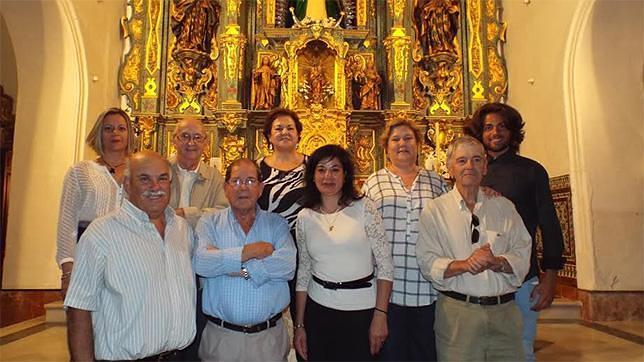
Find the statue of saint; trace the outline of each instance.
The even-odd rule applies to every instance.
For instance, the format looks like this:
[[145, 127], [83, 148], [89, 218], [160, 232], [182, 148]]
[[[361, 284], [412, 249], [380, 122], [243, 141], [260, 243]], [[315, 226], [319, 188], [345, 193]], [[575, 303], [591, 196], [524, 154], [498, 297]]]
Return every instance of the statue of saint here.
[[209, 54], [211, 50], [211, 43], [212, 39], [216, 34], [219, 22], [221, 7], [216, 0], [174, 0], [174, 11], [172, 15], [173, 24], [172, 31], [176, 38], [175, 50], [193, 50]]
[[276, 70], [271, 67], [269, 56], [266, 55], [262, 57], [262, 63], [257, 69], [253, 70], [253, 95], [254, 93], [253, 106], [254, 109], [264, 109], [269, 110], [276, 106], [278, 102], [275, 101], [279, 99], [280, 77]]
[[459, 27], [459, 2], [456, 0], [427, 0], [422, 6], [420, 10], [420, 33], [419, 38], [421, 45], [428, 55], [445, 52], [456, 54], [456, 48], [454, 44], [454, 40], [457, 34]]
[[310, 87], [310, 95], [311, 103], [316, 104], [321, 104], [325, 98], [324, 89], [328, 82], [324, 73], [321, 64], [316, 64], [318, 65], [313, 65], [310, 69], [307, 77], [307, 81]]
[[364, 71], [360, 76], [359, 82], [361, 85], [359, 94], [360, 98], [360, 109], [365, 110], [375, 110], [380, 109], [380, 89], [382, 80], [375, 67], [373, 60], [369, 60]]

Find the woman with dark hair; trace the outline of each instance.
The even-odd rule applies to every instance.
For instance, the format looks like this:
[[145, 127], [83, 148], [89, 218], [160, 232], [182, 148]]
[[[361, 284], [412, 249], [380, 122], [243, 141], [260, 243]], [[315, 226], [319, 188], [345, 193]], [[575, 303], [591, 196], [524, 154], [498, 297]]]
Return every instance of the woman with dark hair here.
[[73, 266], [73, 260], [76, 244], [82, 233], [91, 221], [119, 207], [122, 196], [123, 173], [126, 159], [135, 149], [135, 137], [129, 117], [123, 110], [116, 108], [110, 108], [99, 115], [98, 119], [87, 137], [85, 142], [99, 155], [97, 159], [78, 162], [69, 169], [64, 180], [60, 206], [57, 236], [57, 247], [56, 260], [62, 269], [61, 284], [63, 299], [66, 294]]
[[[301, 137], [303, 127], [296, 113], [288, 109], [282, 108], [276, 108], [268, 114], [264, 123], [263, 134], [269, 147], [274, 152], [257, 160], [261, 172], [261, 176], [264, 186], [263, 191], [258, 200], [259, 207], [263, 210], [279, 214], [287, 220], [294, 240], [295, 238], [295, 223], [297, 215], [302, 207], [298, 201], [302, 198], [304, 191], [304, 173], [306, 161], [306, 156], [297, 151], [297, 145]], [[291, 318], [295, 317], [295, 280], [290, 280], [289, 285], [291, 296], [290, 310]]]
[[[306, 359], [315, 361], [352, 360], [361, 361], [372, 360], [379, 351], [388, 335], [387, 318], [387, 309], [392, 286], [393, 272], [391, 253], [380, 214], [371, 200], [360, 195], [354, 187], [354, 166], [348, 152], [338, 145], [327, 145], [319, 148], [310, 156], [305, 173], [305, 197], [303, 201], [304, 208], [298, 215], [296, 230], [299, 259], [299, 270], [297, 274], [295, 334], [294, 341], [296, 351]], [[374, 260], [378, 275], [374, 277]]]

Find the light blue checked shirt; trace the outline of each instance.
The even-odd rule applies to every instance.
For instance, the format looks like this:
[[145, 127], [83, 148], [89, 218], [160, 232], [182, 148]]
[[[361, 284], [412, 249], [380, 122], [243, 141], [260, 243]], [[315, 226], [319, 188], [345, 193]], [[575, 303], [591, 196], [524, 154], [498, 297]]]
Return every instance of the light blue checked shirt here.
[[[205, 282], [203, 294], [203, 313], [216, 317], [228, 322], [240, 325], [252, 325], [262, 322], [283, 311], [290, 302], [288, 283], [294, 276], [296, 261], [296, 250], [286, 220], [281, 216], [256, 208], [256, 218], [248, 234], [245, 234], [230, 207], [203, 216], [197, 225], [196, 232], [198, 239], [193, 262], [195, 272], [204, 278]], [[259, 241], [271, 242], [275, 250], [272, 255], [261, 260], [252, 259], [244, 263], [250, 275], [250, 280], [228, 274], [240, 272], [242, 250], [245, 244], [253, 243]], [[207, 246], [214, 246], [217, 250], [207, 250]]]
[[94, 339], [95, 358], [99, 360], [124, 360], [139, 359], [166, 351], [184, 348], [195, 338], [195, 282], [191, 264], [192, 230], [184, 219], [176, 216], [170, 207], [165, 210], [166, 225], [163, 239], [146, 213], [124, 199], [121, 209], [93, 221], [82, 236], [76, 249], [75, 262], [65, 306], [83, 310], [91, 311]]

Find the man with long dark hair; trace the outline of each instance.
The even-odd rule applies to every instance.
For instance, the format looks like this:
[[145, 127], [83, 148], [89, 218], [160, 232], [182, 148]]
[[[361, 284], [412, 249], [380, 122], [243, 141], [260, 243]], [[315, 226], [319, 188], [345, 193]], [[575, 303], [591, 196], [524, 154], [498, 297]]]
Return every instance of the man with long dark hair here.
[[[557, 272], [563, 267], [563, 237], [552, 199], [547, 171], [538, 162], [518, 155], [520, 145], [524, 138], [524, 123], [518, 111], [512, 107], [501, 103], [489, 103], [480, 107], [466, 125], [465, 132], [481, 141], [484, 145], [488, 156], [488, 171], [481, 184], [492, 188], [511, 200], [514, 204], [532, 238], [532, 249], [530, 270], [522, 286], [517, 293], [517, 303], [523, 315], [523, 342], [527, 361], [535, 360], [533, 345], [536, 333], [536, 325], [539, 311], [550, 306], [554, 298]], [[538, 226], [540, 228], [543, 242], [543, 259], [541, 263], [541, 269], [544, 273], [540, 281], [537, 259], [535, 235]]]

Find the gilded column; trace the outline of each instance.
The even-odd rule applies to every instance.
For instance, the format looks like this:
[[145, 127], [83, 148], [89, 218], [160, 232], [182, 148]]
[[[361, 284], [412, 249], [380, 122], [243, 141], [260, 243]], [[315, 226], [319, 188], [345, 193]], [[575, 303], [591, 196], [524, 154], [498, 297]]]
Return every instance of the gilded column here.
[[223, 34], [220, 36], [221, 46], [220, 68], [222, 73], [220, 79], [220, 93], [222, 97], [221, 105], [223, 109], [241, 109], [239, 82], [242, 78], [243, 74], [243, 62], [247, 41], [245, 35], [241, 33], [241, 29], [238, 23], [241, 3], [241, 0], [225, 0], [225, 21], [226, 23]]
[[410, 93], [407, 85], [411, 83], [409, 68], [411, 60], [410, 57], [411, 39], [404, 25], [404, 21], [406, 9], [406, 0], [393, 0], [388, 2], [389, 11], [392, 21], [392, 26], [388, 35], [383, 42], [386, 50], [388, 74], [393, 84], [393, 101], [391, 107], [393, 109], [405, 109], [410, 108], [409, 97], [410, 99]]

